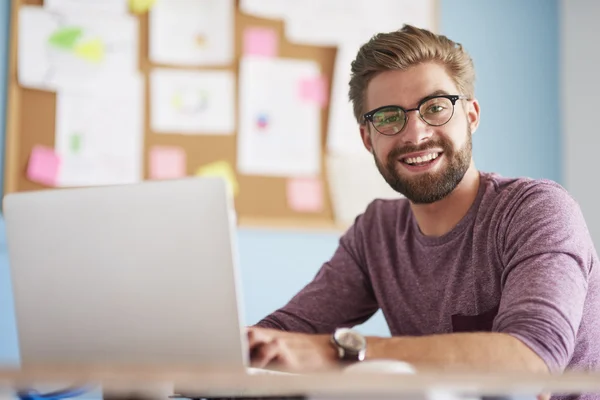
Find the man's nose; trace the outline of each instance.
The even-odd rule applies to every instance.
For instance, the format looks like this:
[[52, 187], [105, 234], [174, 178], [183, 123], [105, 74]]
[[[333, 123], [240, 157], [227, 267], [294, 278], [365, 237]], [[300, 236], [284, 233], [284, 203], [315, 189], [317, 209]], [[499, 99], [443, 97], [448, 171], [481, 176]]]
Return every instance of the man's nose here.
[[422, 142], [428, 140], [432, 136], [432, 132], [431, 127], [421, 119], [419, 114], [417, 110], [412, 111], [407, 113], [407, 118], [406, 125], [404, 131], [400, 134], [403, 143], [406, 144], [418, 145]]

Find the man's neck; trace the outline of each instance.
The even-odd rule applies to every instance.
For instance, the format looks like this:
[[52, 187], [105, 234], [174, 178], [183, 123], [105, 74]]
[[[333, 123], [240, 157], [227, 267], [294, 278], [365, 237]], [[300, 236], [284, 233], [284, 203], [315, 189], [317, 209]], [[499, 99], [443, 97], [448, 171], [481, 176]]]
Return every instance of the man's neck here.
[[427, 236], [439, 237], [447, 233], [453, 229], [467, 213], [476, 198], [479, 188], [479, 173], [475, 167], [473, 161], [458, 186], [445, 198], [432, 204], [415, 204], [411, 203], [411, 208], [414, 214], [419, 227], [422, 233]]

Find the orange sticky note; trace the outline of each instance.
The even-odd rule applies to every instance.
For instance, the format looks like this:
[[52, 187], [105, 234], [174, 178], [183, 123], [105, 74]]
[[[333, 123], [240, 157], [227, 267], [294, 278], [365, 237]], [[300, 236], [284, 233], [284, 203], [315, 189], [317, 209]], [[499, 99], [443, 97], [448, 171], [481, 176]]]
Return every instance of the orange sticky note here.
[[243, 40], [243, 51], [244, 55], [250, 55], [268, 57], [276, 57], [278, 52], [278, 40], [277, 33], [272, 29], [259, 27], [245, 28]]
[[319, 178], [294, 178], [287, 181], [287, 198], [288, 204], [292, 210], [299, 212], [318, 212], [322, 211], [324, 203], [323, 196], [323, 185]]
[[322, 77], [317, 77], [313, 78], [309, 78], [301, 79], [299, 83], [299, 95], [302, 101], [312, 102], [317, 104], [321, 107], [323, 107], [327, 104], [328, 100], [327, 86], [327, 82], [326, 78]]
[[182, 148], [171, 146], [154, 146], [150, 152], [150, 179], [171, 179], [180, 178], [186, 176], [186, 155]]
[[28, 179], [34, 182], [40, 183], [49, 186], [55, 186], [58, 177], [61, 161], [60, 157], [56, 154], [52, 148], [38, 145], [33, 148], [30, 157], [26, 173]]

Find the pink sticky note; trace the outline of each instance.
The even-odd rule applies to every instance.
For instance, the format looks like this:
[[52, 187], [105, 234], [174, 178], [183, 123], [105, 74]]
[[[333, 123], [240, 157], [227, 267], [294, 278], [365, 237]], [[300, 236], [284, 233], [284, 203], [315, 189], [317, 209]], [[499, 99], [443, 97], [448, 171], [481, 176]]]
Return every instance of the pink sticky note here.
[[273, 29], [257, 27], [248, 28], [244, 31], [243, 46], [243, 53], [246, 55], [251, 55], [269, 57], [273, 57], [277, 56], [278, 50], [278, 38], [276, 33]]
[[300, 80], [299, 85], [299, 94], [300, 98], [304, 101], [317, 103], [320, 107], [324, 107], [327, 103], [328, 99], [327, 90], [327, 80], [323, 77], [317, 77], [315, 78], [305, 78]]
[[178, 147], [160, 146], [156, 146], [151, 149], [149, 157], [150, 159], [150, 179], [173, 179], [186, 176], [186, 155], [182, 148]]
[[26, 173], [29, 180], [49, 186], [55, 186], [58, 177], [61, 161], [60, 157], [56, 154], [52, 148], [37, 145], [33, 148], [30, 157]]
[[321, 181], [316, 178], [294, 178], [287, 181], [287, 196], [288, 204], [293, 211], [304, 212], [318, 212], [323, 210], [323, 187]]

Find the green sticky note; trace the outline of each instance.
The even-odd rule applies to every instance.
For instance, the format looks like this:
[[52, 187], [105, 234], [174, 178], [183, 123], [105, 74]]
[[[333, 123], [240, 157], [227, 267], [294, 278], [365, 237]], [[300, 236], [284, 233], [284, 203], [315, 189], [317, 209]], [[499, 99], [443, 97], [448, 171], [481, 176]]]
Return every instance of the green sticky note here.
[[79, 133], [75, 133], [71, 135], [70, 142], [71, 152], [76, 153], [81, 149], [82, 139], [81, 135]]
[[48, 42], [52, 46], [67, 50], [72, 49], [75, 45], [75, 44], [83, 34], [83, 30], [78, 27], [67, 27], [63, 28], [60, 28], [50, 35]]

